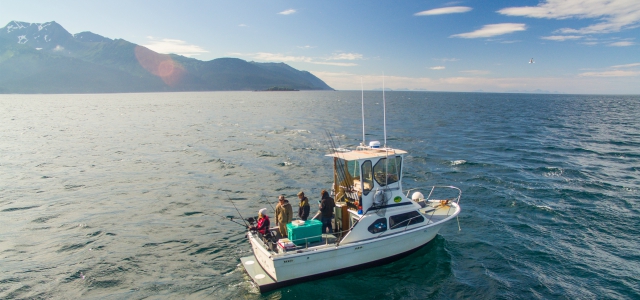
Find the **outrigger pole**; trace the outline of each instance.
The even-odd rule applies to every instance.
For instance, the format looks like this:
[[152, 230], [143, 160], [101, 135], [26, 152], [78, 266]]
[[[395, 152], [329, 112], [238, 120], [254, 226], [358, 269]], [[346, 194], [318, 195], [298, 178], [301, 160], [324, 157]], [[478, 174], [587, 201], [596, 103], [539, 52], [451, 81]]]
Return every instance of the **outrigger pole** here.
[[387, 139], [386, 128], [386, 109], [385, 90], [385, 82], [384, 71], [383, 74], [383, 115], [384, 133], [384, 145], [385, 149], [387, 147], [386, 143]]
[[365, 146], [365, 131], [364, 114], [364, 98], [363, 85], [363, 81], [361, 76], [361, 83], [362, 101], [362, 117], [363, 135], [362, 146]]

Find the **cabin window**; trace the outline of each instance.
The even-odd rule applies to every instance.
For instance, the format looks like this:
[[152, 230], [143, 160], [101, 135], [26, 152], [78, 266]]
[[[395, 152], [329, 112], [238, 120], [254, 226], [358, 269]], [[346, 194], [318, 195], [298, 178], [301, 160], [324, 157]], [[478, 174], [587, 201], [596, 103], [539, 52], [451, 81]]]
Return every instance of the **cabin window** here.
[[347, 169], [352, 178], [355, 179], [359, 180], [360, 176], [360, 165], [358, 161], [356, 160], [354, 161], [347, 161]]
[[363, 191], [363, 195], [368, 195], [368, 193], [372, 190], [373, 186], [373, 179], [372, 164], [370, 160], [366, 160], [362, 165], [362, 169]]
[[424, 217], [416, 211], [412, 211], [405, 213], [396, 215], [389, 217], [389, 225], [391, 229], [403, 228], [407, 226], [424, 222]]
[[385, 218], [380, 218], [375, 221], [368, 227], [368, 231], [374, 234], [383, 232], [387, 230], [387, 219]]
[[385, 186], [399, 181], [401, 172], [402, 156], [395, 156], [397, 157], [384, 158], [380, 159], [374, 166], [374, 173], [376, 182], [381, 186]]

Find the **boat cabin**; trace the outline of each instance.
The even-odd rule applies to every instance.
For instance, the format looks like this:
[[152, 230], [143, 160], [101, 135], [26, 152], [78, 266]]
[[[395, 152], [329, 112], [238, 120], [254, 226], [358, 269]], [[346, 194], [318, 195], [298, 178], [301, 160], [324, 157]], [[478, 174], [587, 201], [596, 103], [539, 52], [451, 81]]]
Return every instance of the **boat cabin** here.
[[[334, 158], [334, 177], [333, 192], [336, 202], [345, 202], [349, 208], [355, 209], [361, 214], [373, 207], [380, 207], [389, 204], [389, 191], [397, 191], [401, 196], [402, 192], [402, 168], [405, 151], [391, 148], [378, 148], [370, 146], [366, 147], [360, 146], [354, 151], [336, 151], [326, 156]], [[409, 200], [405, 197], [398, 197], [393, 197], [393, 203], [398, 203]], [[370, 144], [376, 145], [376, 141]]]

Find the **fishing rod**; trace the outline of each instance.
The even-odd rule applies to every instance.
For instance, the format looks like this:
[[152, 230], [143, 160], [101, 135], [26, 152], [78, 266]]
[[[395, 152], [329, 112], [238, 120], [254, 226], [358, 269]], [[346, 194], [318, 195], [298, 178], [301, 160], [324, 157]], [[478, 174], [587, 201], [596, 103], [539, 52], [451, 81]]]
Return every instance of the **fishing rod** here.
[[246, 227], [248, 228], [251, 226], [247, 225], [246, 221], [242, 216], [240, 212], [235, 205], [231, 199], [226, 191], [225, 192], [225, 193], [228, 198], [238, 213], [239, 215], [243, 220], [243, 223], [244, 221]]
[[[327, 139], [331, 146], [334, 150], [339, 159], [335, 161], [335, 168], [337, 179], [340, 184], [345, 183], [347, 186], [347, 191], [351, 193], [351, 189], [349, 184], [348, 179], [351, 178], [348, 174], [345, 166], [345, 162], [340, 156], [336, 143], [333, 139], [333, 135], [336, 135], [335, 133], [332, 135], [330, 131], [327, 130], [326, 132]], [[336, 195], [339, 191], [335, 191]]]
[[247, 227], [246, 226], [238, 222], [234, 221], [232, 217], [226, 216], [228, 217], [225, 217], [214, 212], [210, 212], [214, 215], [220, 217], [229, 221], [237, 224], [243, 227]]
[[272, 205], [268, 199], [264, 194], [261, 194], [261, 198], [265, 198], [264, 199], [269, 205], [273, 210], [275, 214], [275, 209]]

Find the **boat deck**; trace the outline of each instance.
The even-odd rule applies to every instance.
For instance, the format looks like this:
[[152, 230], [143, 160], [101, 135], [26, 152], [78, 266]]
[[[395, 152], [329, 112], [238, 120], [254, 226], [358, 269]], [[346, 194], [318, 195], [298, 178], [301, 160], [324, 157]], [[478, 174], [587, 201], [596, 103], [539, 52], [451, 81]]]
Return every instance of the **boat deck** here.
[[436, 223], [440, 221], [445, 219], [454, 213], [455, 209], [447, 205], [443, 206], [436, 205], [432, 203], [427, 203], [423, 202], [419, 204], [423, 207], [418, 211], [423, 214], [430, 224]]
[[260, 265], [257, 261], [254, 255], [250, 255], [252, 256], [242, 257], [241, 260], [243, 266], [246, 271], [252, 279], [258, 286], [261, 292], [266, 291], [270, 287], [275, 288], [276, 281], [267, 274], [267, 273]]

